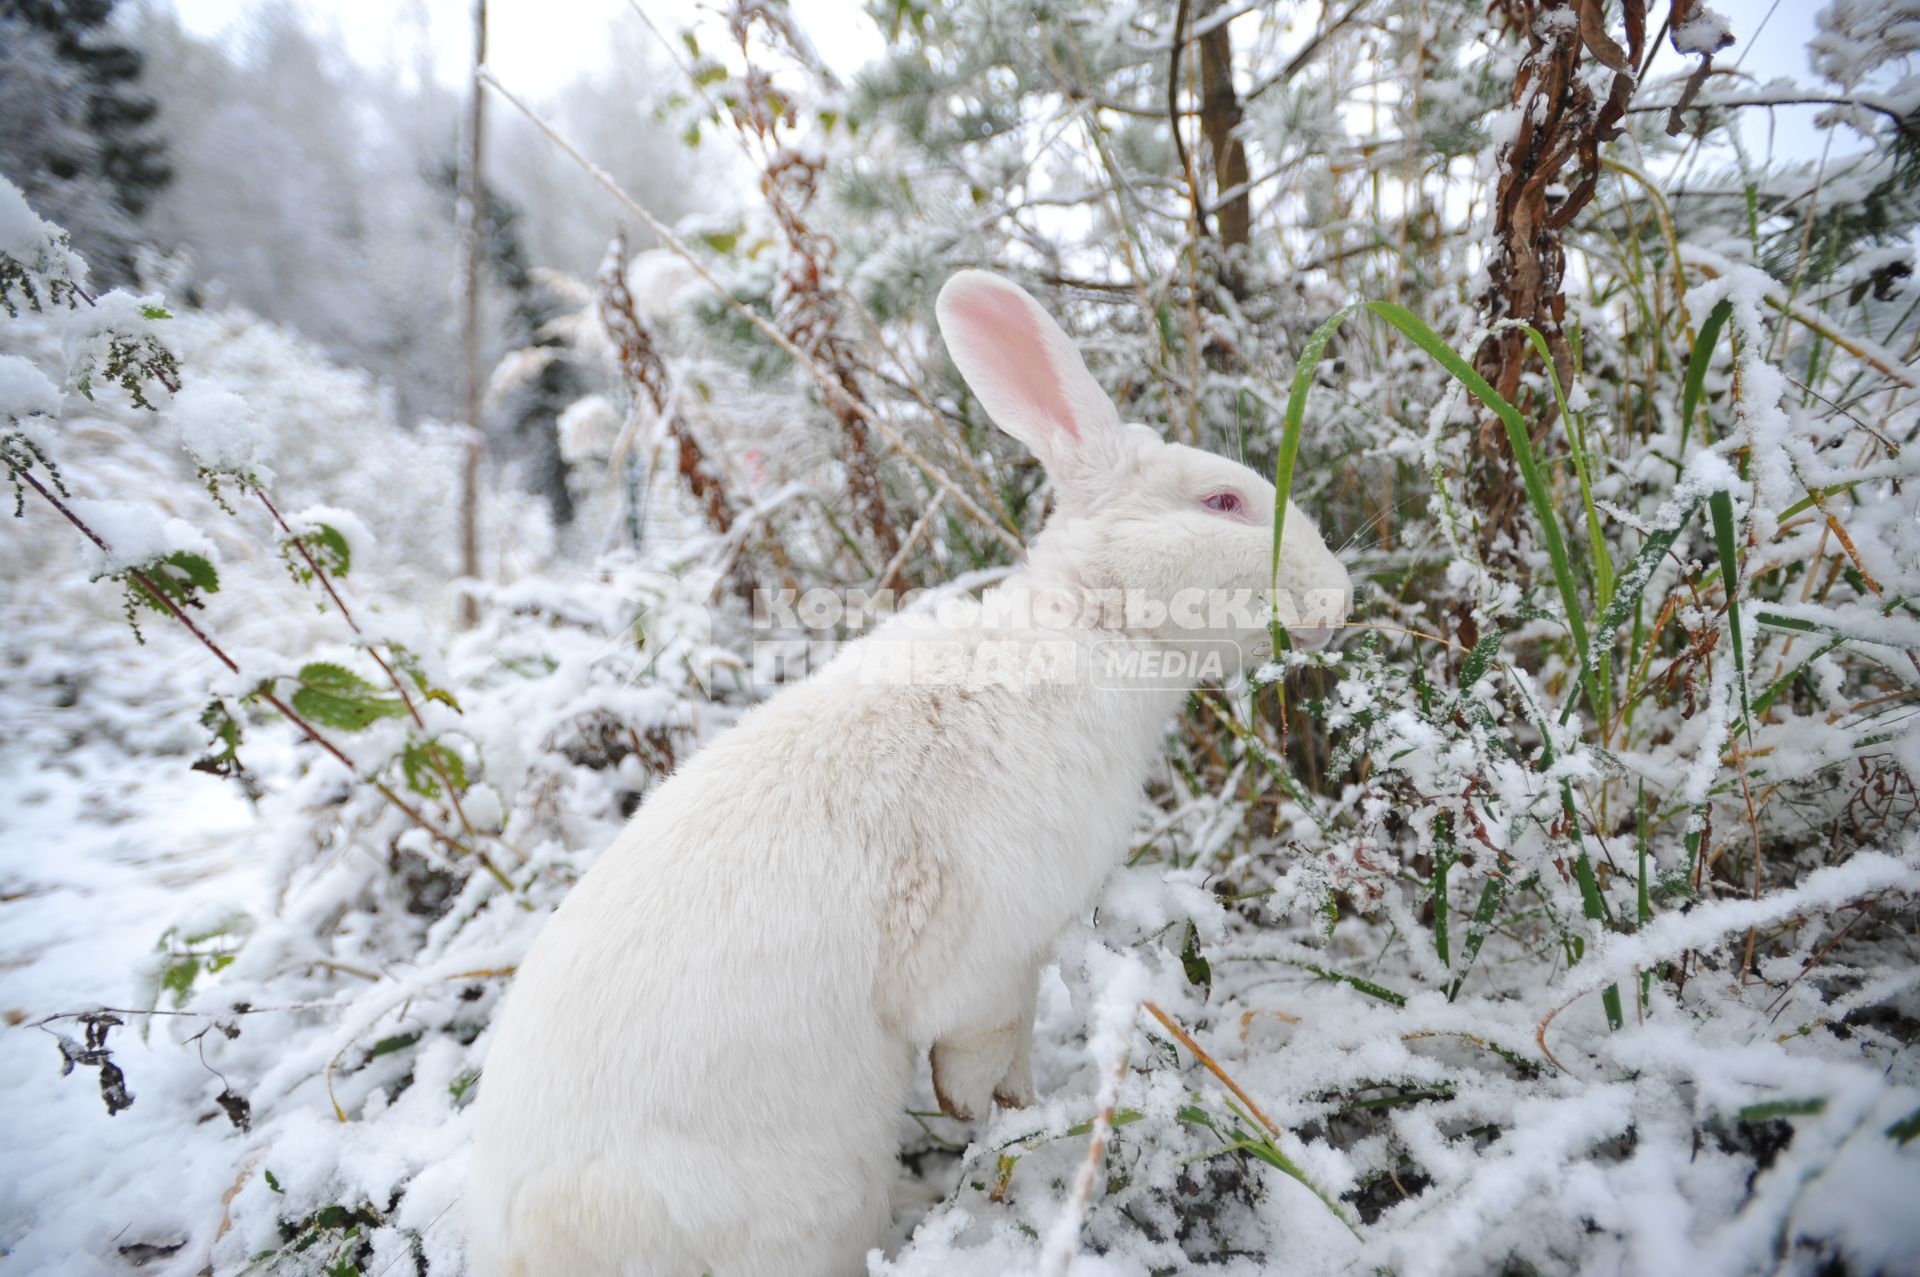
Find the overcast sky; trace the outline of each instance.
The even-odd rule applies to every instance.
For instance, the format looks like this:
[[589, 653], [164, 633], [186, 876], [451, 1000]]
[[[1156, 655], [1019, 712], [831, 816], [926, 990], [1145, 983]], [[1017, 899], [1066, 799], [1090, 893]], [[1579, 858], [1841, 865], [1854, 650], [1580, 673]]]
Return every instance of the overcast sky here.
[[[489, 0], [489, 60], [505, 84], [538, 95], [597, 69], [607, 49], [607, 30], [617, 22], [641, 26], [631, 0]], [[453, 85], [463, 77], [471, 56], [471, 0], [293, 0], [317, 30], [336, 30], [350, 55], [369, 65], [412, 69], [425, 48], [441, 81]], [[793, 7], [825, 59], [838, 71], [849, 72], [882, 50], [881, 36], [856, 0], [793, 0]], [[250, 13], [278, 0], [172, 0], [187, 29], [204, 36], [231, 37], [242, 33]], [[714, 27], [710, 5], [681, 0], [640, 0], [658, 28], [672, 38], [697, 10], [703, 27]]]
[[[609, 47], [607, 33], [614, 24], [640, 24], [629, 0], [489, 0], [489, 61], [506, 85], [540, 97], [576, 77], [599, 70]], [[411, 71], [427, 53], [437, 77], [449, 85], [461, 82], [471, 57], [471, 0], [290, 0], [319, 29], [336, 31], [349, 54], [367, 64]], [[1805, 46], [1813, 32], [1818, 0], [1711, 0], [1729, 20], [1740, 42], [1720, 63], [1737, 60], [1741, 71], [1762, 82], [1782, 74], [1810, 82]], [[793, 7], [824, 59], [841, 74], [850, 73], [882, 50], [880, 29], [864, 15], [862, 0], [792, 0]], [[1816, 158], [1822, 135], [1813, 126], [1813, 108], [1774, 110], [1770, 137], [1768, 112], [1748, 111], [1744, 130], [1750, 144], [1763, 154], [1770, 141], [1781, 158]], [[238, 38], [251, 12], [279, 0], [171, 0], [186, 27], [209, 37]], [[711, 14], [716, 6], [691, 0], [637, 0], [671, 38], [691, 17], [719, 43], [725, 40]], [[1664, 44], [1653, 73], [1671, 73], [1681, 62]], [[1859, 144], [1846, 137], [1844, 150]]]

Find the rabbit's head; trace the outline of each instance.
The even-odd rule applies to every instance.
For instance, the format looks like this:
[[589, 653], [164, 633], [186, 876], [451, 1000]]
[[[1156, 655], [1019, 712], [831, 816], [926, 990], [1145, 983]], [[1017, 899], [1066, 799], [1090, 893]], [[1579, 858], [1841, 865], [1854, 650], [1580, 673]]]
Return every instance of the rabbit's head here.
[[1182, 647], [1231, 640], [1250, 656], [1267, 643], [1266, 597], [1295, 645], [1318, 646], [1345, 620], [1352, 597], [1348, 574], [1302, 511], [1289, 503], [1277, 571], [1272, 558], [1275, 487], [1247, 465], [1162, 439], [1148, 426], [1124, 423], [1065, 333], [1024, 289], [991, 273], [969, 270], [954, 274], [937, 297], [938, 322], [955, 365], [997, 425], [1027, 446], [1047, 469], [1055, 492], [1055, 508], [1030, 549], [1031, 572], [1038, 582], [1088, 596], [1124, 598], [1127, 631]]

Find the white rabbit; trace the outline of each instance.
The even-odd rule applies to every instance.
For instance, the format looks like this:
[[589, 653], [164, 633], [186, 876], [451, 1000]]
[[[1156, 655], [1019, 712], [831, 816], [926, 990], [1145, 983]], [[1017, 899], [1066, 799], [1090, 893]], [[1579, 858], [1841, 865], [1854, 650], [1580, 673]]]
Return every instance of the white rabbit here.
[[[659, 788], [553, 916], [522, 964], [494, 1029], [481, 1083], [466, 1211], [470, 1263], [480, 1275], [830, 1277], [860, 1272], [888, 1222], [900, 1116], [920, 1051], [929, 1050], [940, 1104], [960, 1118], [1032, 1100], [1028, 1051], [1037, 974], [1057, 933], [1085, 910], [1125, 851], [1142, 789], [1192, 679], [1153, 691], [1087, 676], [1118, 643], [1172, 655], [1261, 645], [1263, 618], [1151, 607], [1183, 590], [1292, 591], [1323, 629], [1345, 619], [1349, 579], [1301, 511], [1290, 506], [1277, 582], [1270, 580], [1274, 487], [1251, 469], [1124, 424], [1066, 336], [1024, 290], [991, 274], [967, 270], [945, 284], [936, 310], [952, 359], [997, 425], [1032, 449], [1052, 479], [1056, 506], [1024, 565], [966, 619], [897, 617], [810, 678], [754, 709]], [[1090, 605], [1019, 614], [1023, 597], [1090, 603], [1122, 589], [1150, 601], [1134, 615]], [[871, 658], [905, 635], [912, 669]]]

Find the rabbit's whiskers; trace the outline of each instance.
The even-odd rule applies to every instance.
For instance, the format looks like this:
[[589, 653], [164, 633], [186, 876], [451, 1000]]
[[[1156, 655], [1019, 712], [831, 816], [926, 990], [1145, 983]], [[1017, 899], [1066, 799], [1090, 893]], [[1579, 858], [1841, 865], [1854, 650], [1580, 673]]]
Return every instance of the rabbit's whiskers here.
[[[1422, 499], [1425, 493], [1415, 493], [1390, 506], [1383, 508], [1351, 535], [1336, 551], [1336, 555], [1342, 555], [1354, 548], [1356, 542], [1363, 536], [1377, 527], [1390, 515], [1395, 514], [1416, 500]], [[1361, 552], [1373, 547], [1361, 547]]]
[[1464, 645], [1444, 637], [1423, 631], [1371, 622], [1347, 621], [1336, 628], [1370, 630], [1402, 634], [1426, 639], [1439, 643], [1454, 651], [1465, 652], [1470, 651]]

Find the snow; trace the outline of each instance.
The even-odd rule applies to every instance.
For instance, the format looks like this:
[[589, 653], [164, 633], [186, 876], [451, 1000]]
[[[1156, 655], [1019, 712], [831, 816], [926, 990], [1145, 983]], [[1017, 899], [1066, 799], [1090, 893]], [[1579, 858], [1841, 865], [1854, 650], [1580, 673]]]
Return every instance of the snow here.
[[1695, 1], [1683, 22], [1673, 28], [1671, 38], [1672, 47], [1681, 54], [1711, 55], [1733, 44], [1734, 38], [1729, 21], [1707, 5]]
[[351, 564], [364, 564], [369, 561], [376, 542], [375, 536], [358, 514], [345, 508], [317, 503], [288, 516], [288, 524], [297, 536], [315, 535], [322, 527], [334, 529], [347, 544]]
[[254, 414], [244, 399], [227, 387], [211, 381], [189, 381], [172, 399], [165, 413], [178, 429], [183, 446], [203, 472], [246, 477], [255, 473], [259, 463], [260, 442]]
[[0, 355], [0, 414], [17, 419], [37, 414], [52, 418], [60, 416], [62, 399], [57, 387], [30, 360], [14, 355]]
[[218, 566], [219, 556], [214, 544], [205, 534], [183, 519], [162, 516], [149, 506], [129, 501], [76, 499], [68, 503], [75, 514], [105, 546], [82, 534], [82, 550], [89, 575], [94, 578], [116, 575], [129, 569], [147, 567], [177, 552], [193, 553]]
[[12, 258], [34, 275], [84, 284], [87, 276], [86, 265], [79, 255], [67, 247], [63, 233], [34, 213], [18, 186], [0, 174], [0, 253]]
[[605, 458], [611, 454], [622, 425], [621, 417], [604, 395], [592, 394], [580, 398], [566, 408], [557, 419], [556, 430], [562, 455], [575, 464]]
[[47, 226], [31, 209], [19, 188], [10, 182], [0, 182], [0, 252], [24, 262], [31, 260], [47, 235]]

